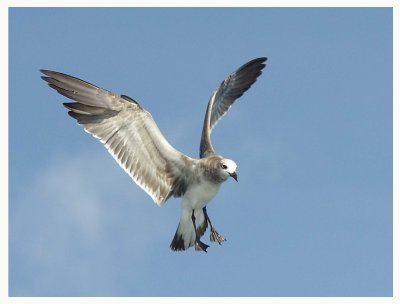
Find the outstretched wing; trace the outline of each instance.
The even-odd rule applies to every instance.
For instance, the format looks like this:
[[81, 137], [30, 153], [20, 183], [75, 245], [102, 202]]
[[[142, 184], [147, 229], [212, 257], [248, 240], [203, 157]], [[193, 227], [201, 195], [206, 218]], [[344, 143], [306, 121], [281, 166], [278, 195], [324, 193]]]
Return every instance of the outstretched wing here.
[[47, 76], [42, 77], [50, 87], [56, 90], [61, 94], [77, 102], [64, 103], [64, 106], [70, 110], [68, 114], [72, 117], [89, 133], [100, 140], [119, 164], [143, 190], [147, 192], [157, 204], [161, 205], [171, 196], [181, 196], [186, 190], [188, 181], [191, 175], [190, 164], [193, 160], [173, 148], [164, 137], [150, 114], [146, 111], [134, 100], [124, 95], [120, 96], [79, 79], [65, 74], [47, 70], [40, 71]]
[[226, 78], [217, 88], [212, 95], [209, 101], [204, 122], [200, 146], [200, 157], [203, 158], [216, 153], [215, 152], [211, 143], [210, 135], [213, 128], [221, 118], [238, 98], [243, 95], [244, 92], [247, 91], [256, 80], [258, 76], [262, 74], [262, 70], [265, 66], [266, 57], [262, 57], [250, 61], [242, 66], [237, 70]]

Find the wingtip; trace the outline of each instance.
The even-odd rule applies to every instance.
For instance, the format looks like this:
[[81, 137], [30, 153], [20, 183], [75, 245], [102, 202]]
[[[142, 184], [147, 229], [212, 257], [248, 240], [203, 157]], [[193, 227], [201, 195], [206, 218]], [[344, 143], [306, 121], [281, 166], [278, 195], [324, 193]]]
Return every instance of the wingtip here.
[[71, 105], [71, 104], [75, 104], [73, 103], [66, 102], [61, 104], [63, 105], [63, 106], [69, 110], [72, 110]]
[[52, 71], [45, 69], [40, 69], [39, 71], [43, 74], [50, 76], [48, 75], [51, 74]]
[[[44, 69], [40, 69], [40, 72], [43, 74], [47, 76], [47, 77], [44, 78], [48, 79], [53, 78], [58, 75], [62, 73], [60, 73], [55, 71]], [[43, 77], [45, 76], [42, 76], [42, 79], [45, 80]]]
[[264, 62], [268, 60], [268, 58], [266, 57], [260, 57], [256, 59], [255, 60], [255, 61]]
[[262, 71], [261, 70], [265, 68], [266, 66], [266, 61], [269, 59], [266, 57], [259, 57], [261, 58], [254, 59], [252, 63], [258, 64], [261, 67], [260, 72], [261, 75], [262, 73]]
[[256, 58], [250, 61], [249, 63], [263, 63], [269, 59], [266, 57], [258, 57], [260, 58]]
[[269, 59], [266, 57], [260, 57], [258, 58], [257, 58], [251, 61], [251, 64], [253, 64], [257, 65], [261, 67], [261, 70], [265, 68], [266, 64], [266, 61]]

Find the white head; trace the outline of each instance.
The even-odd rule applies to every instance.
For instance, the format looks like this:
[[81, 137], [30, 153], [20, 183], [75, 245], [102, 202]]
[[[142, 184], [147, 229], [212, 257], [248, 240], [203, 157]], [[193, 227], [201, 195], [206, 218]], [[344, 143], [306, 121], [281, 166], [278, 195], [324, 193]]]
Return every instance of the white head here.
[[222, 159], [219, 164], [220, 166], [220, 174], [223, 180], [227, 180], [230, 177], [234, 178], [237, 182], [237, 177], [236, 170], [237, 166], [235, 162], [233, 160], [227, 159]]

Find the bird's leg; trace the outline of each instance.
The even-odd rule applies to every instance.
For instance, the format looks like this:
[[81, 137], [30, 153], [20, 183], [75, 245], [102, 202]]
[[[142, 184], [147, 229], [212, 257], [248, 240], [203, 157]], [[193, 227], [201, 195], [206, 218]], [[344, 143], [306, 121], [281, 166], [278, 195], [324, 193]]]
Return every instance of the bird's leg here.
[[226, 241], [226, 239], [220, 234], [215, 230], [208, 216], [206, 209], [206, 207], [204, 207], [203, 210], [204, 215], [207, 221], [210, 225], [211, 230], [210, 235], [210, 240], [213, 242], [218, 242], [221, 246], [222, 242]]
[[202, 251], [207, 252], [207, 248], [210, 247], [204, 243], [200, 241], [200, 238], [197, 232], [195, 221], [194, 210], [193, 208], [192, 215], [192, 220], [196, 236], [195, 243], [195, 250], [199, 251], [204, 250]]

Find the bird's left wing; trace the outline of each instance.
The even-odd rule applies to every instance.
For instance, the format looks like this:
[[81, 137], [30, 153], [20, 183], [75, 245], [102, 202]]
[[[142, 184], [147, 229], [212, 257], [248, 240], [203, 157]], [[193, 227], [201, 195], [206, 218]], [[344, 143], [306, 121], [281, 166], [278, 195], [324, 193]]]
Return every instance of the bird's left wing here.
[[226, 78], [222, 82], [213, 93], [209, 101], [204, 121], [203, 129], [200, 146], [200, 158], [206, 157], [215, 153], [211, 143], [210, 135], [213, 128], [221, 118], [229, 109], [235, 101], [247, 91], [256, 80], [258, 76], [262, 74], [262, 70], [265, 66], [266, 57], [261, 57], [250, 61], [242, 66]]
[[186, 190], [187, 184], [193, 174], [190, 170], [193, 160], [172, 147], [161, 133], [150, 113], [146, 111], [134, 100], [124, 95], [118, 95], [79, 79], [62, 73], [46, 70], [40, 71], [47, 76], [42, 77], [50, 86], [61, 94], [75, 101], [70, 103], [64, 103], [64, 106], [71, 111], [67, 112], [89, 133], [100, 140], [119, 164], [143, 190], [147, 192], [157, 204], [161, 205], [171, 196], [182, 196]]

